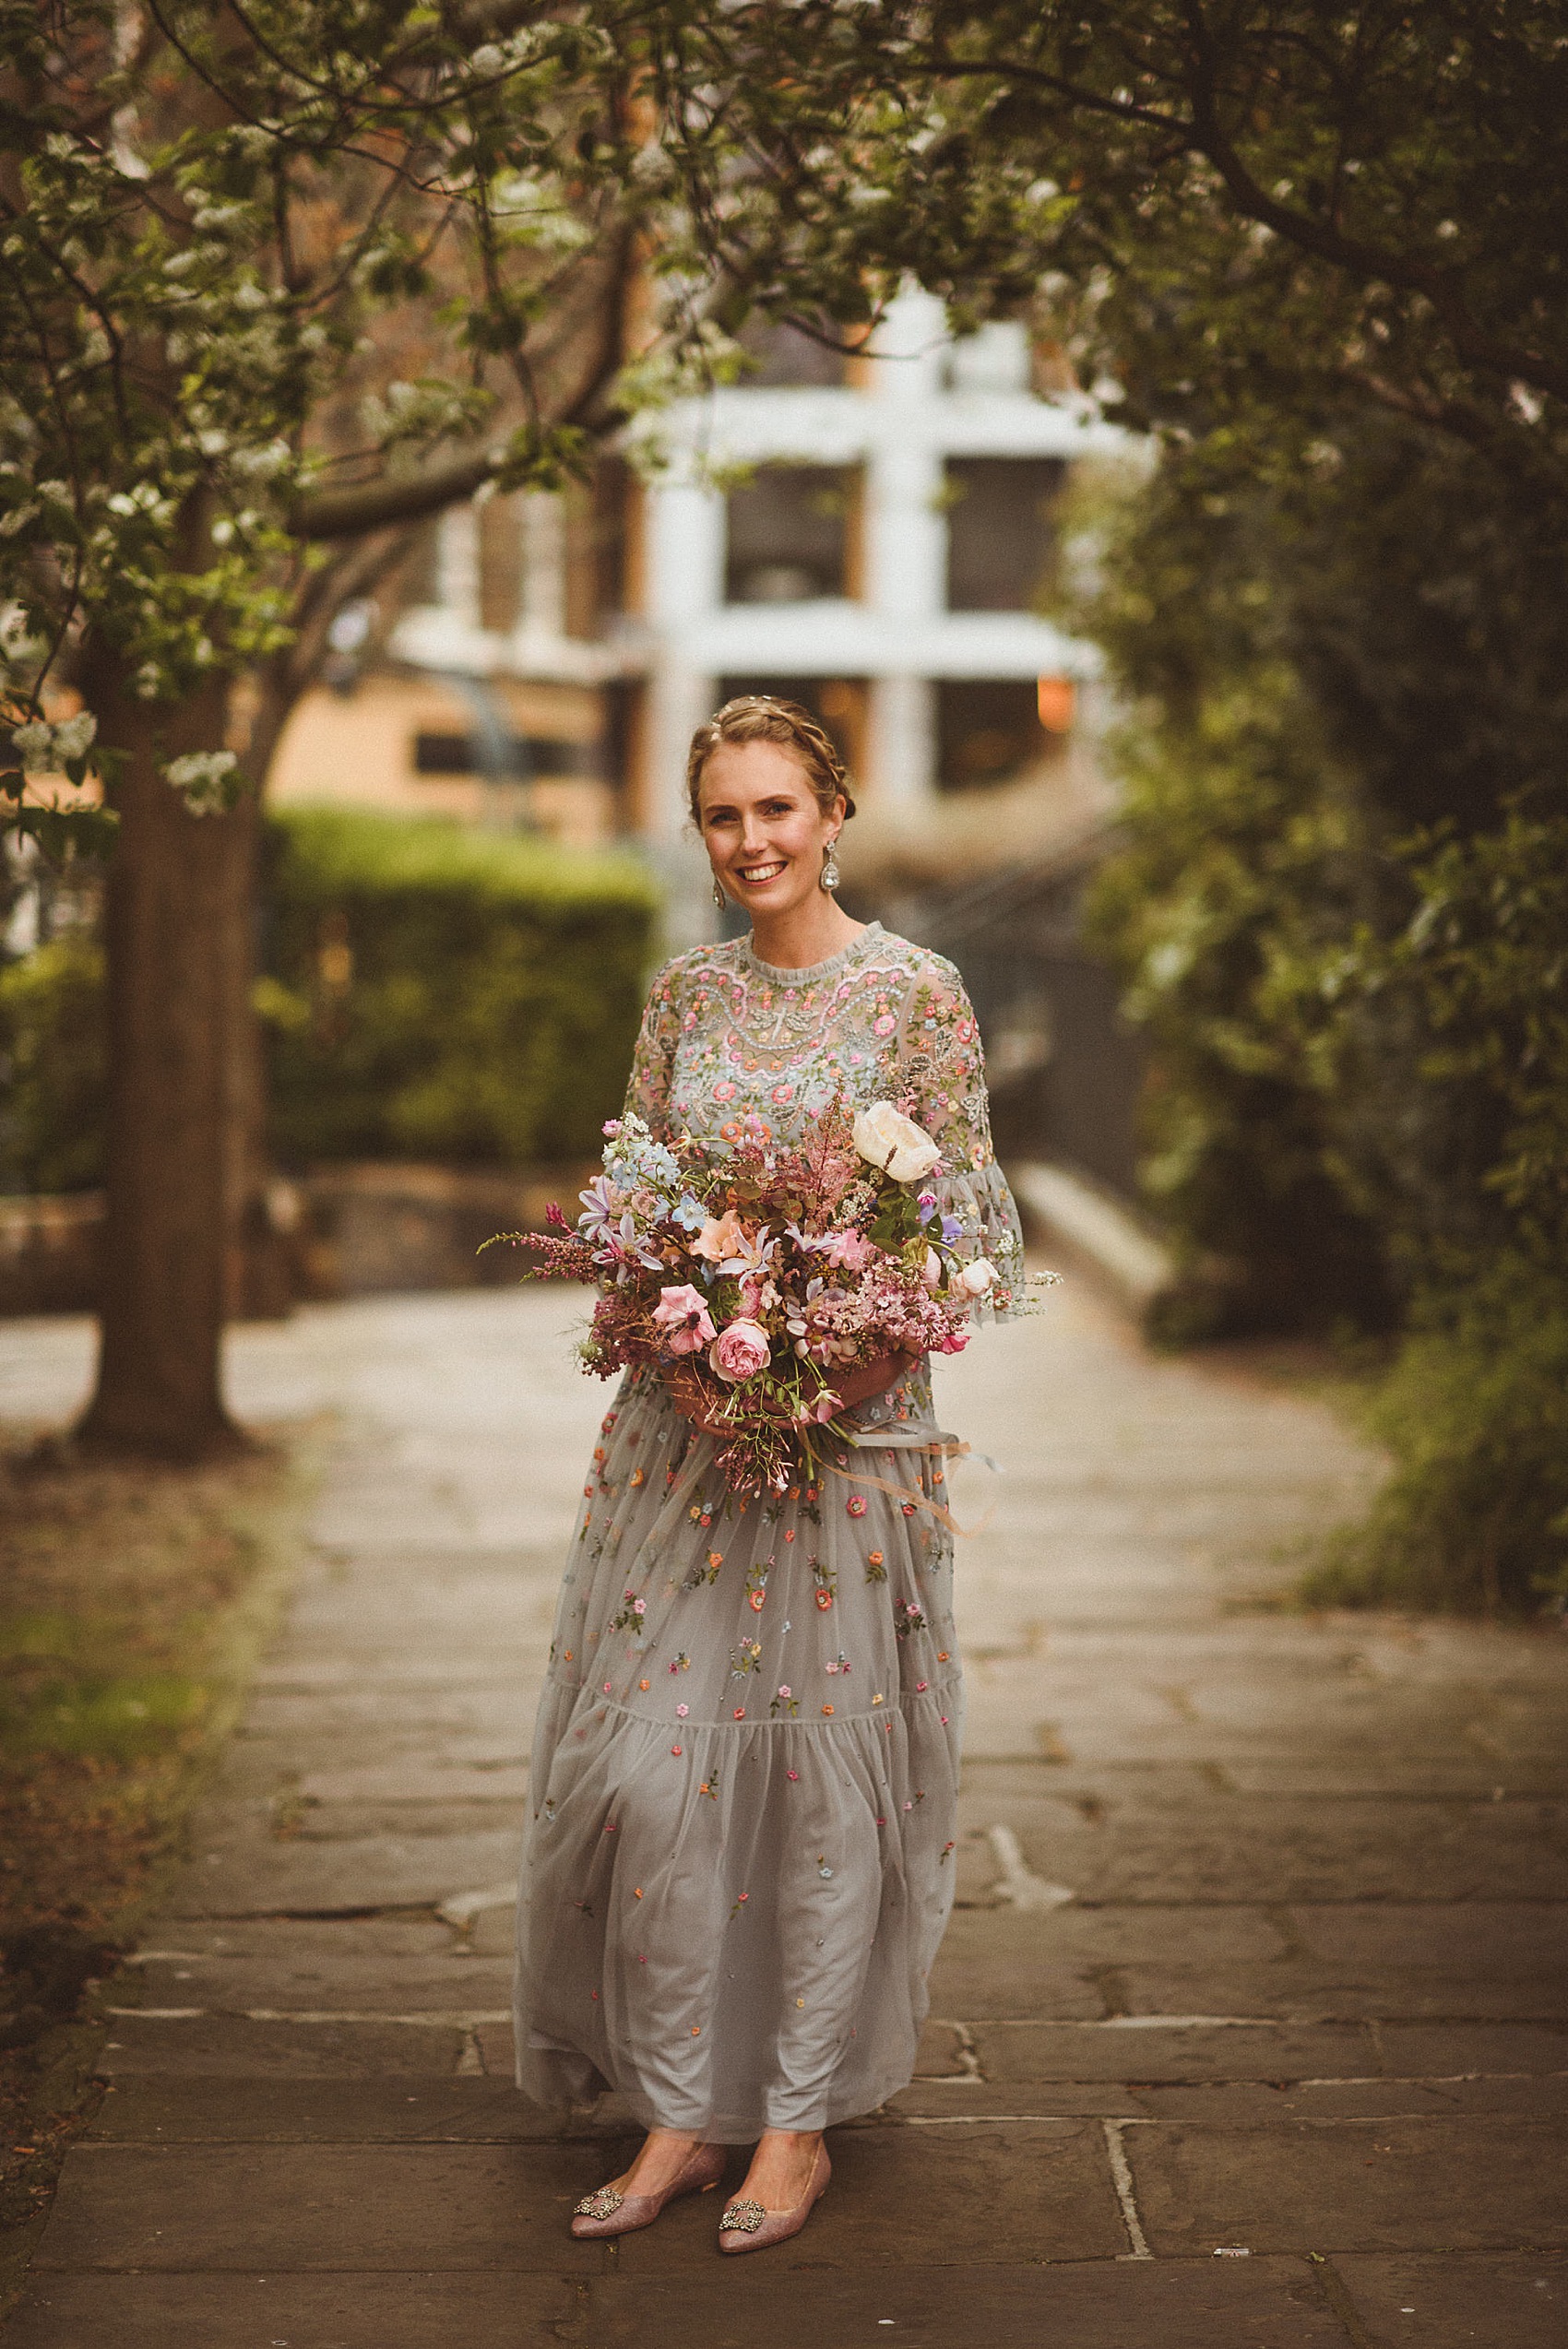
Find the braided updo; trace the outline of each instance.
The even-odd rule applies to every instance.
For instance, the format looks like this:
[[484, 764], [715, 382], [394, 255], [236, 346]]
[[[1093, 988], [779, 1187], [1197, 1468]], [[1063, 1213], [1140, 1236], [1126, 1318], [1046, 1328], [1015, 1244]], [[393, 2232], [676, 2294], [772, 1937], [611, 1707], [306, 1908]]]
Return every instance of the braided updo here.
[[801, 704], [759, 694], [731, 699], [695, 732], [690, 748], [686, 777], [692, 818], [700, 826], [700, 785], [707, 762], [721, 746], [767, 740], [791, 752], [801, 765], [823, 814], [829, 814], [840, 796], [846, 801], [846, 818], [855, 813], [855, 801], [849, 790], [844, 767], [827, 733]]

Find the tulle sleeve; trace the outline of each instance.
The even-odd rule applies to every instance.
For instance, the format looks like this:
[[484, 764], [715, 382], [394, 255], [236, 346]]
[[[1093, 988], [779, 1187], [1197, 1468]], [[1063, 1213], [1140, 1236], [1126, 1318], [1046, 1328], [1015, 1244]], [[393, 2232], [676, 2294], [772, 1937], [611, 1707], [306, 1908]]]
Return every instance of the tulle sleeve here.
[[912, 1114], [943, 1147], [943, 1166], [932, 1180], [942, 1212], [959, 1221], [958, 1252], [966, 1261], [983, 1254], [997, 1266], [998, 1286], [977, 1311], [977, 1320], [1003, 1317], [1023, 1300], [1025, 1274], [1022, 1237], [1016, 1206], [992, 1149], [980, 1027], [960, 979], [950, 964], [932, 955], [928, 969], [918, 978], [906, 1004], [899, 1057], [911, 1074]]
[[677, 1001], [679, 961], [669, 963], [657, 975], [642, 1016], [624, 1105], [625, 1111], [642, 1119], [657, 1140], [668, 1140], [668, 1111], [675, 1050], [680, 1026], [680, 1013]]

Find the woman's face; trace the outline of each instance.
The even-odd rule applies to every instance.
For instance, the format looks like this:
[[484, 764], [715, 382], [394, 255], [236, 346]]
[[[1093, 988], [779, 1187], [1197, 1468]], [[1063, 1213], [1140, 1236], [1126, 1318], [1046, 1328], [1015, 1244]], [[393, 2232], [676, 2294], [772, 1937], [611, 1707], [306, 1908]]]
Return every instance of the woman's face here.
[[818, 888], [826, 850], [842, 827], [846, 803], [841, 796], [825, 814], [800, 761], [784, 745], [761, 740], [743, 743], [724, 743], [709, 758], [703, 772], [698, 801], [702, 836], [716, 877], [733, 901], [773, 919], [810, 902]]

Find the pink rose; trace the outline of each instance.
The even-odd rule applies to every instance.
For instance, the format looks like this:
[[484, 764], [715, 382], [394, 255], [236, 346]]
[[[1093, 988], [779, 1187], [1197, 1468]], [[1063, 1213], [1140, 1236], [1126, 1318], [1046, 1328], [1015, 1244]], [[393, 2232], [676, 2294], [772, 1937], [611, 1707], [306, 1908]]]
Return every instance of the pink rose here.
[[713, 1340], [715, 1332], [704, 1298], [691, 1284], [662, 1287], [659, 1302], [653, 1310], [653, 1322], [664, 1330], [669, 1351], [675, 1356], [695, 1353], [700, 1347]]
[[766, 1332], [756, 1322], [739, 1317], [720, 1331], [707, 1351], [710, 1366], [719, 1377], [731, 1383], [745, 1382], [761, 1371], [770, 1359], [770, 1345]]

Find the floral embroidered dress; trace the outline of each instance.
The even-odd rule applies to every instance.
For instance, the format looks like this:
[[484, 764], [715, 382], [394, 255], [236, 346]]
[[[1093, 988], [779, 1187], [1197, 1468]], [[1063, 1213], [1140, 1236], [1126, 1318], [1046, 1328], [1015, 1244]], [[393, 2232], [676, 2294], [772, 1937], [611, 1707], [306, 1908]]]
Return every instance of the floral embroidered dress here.
[[[714, 1441], [678, 1415], [657, 1374], [629, 1373], [603, 1421], [564, 1581], [533, 1749], [533, 1805], [518, 1903], [517, 2084], [542, 2104], [583, 2103], [607, 2085], [626, 2097], [641, 2123], [743, 2143], [770, 2128], [815, 2130], [873, 2108], [909, 2082], [932, 1966], [951, 1906], [962, 1686], [952, 1614], [953, 1541], [943, 1513], [944, 1472], [926, 1367], [852, 1416], [861, 1443], [833, 1446], [822, 1480], [742, 1505], [714, 1466]], [[962, 1220], [961, 1252], [991, 1254], [1010, 1287], [1023, 1279], [1017, 1216], [991, 1147], [978, 1026], [953, 966], [872, 923], [844, 953], [803, 971], [769, 967], [742, 941], [701, 948], [671, 961], [658, 977], [643, 1020], [627, 1103], [661, 1139], [684, 1131], [721, 1150], [748, 1112], [793, 1141], [841, 1087], [856, 1104], [900, 1097], [944, 1149], [940, 1207]]]

